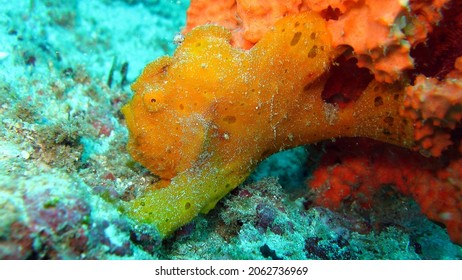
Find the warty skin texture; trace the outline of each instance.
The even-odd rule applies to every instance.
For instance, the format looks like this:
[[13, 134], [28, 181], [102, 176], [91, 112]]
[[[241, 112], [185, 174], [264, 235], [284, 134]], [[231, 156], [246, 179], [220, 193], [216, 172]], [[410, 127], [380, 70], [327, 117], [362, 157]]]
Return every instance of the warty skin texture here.
[[403, 99], [403, 87], [399, 84], [386, 85], [371, 82], [359, 99], [341, 109], [334, 104], [324, 102], [321, 97], [330, 65], [339, 52], [331, 47], [331, 39], [322, 18], [311, 12], [284, 17], [249, 51], [233, 48], [229, 43], [231, 34], [222, 27], [208, 25], [196, 28], [186, 35], [185, 39], [172, 57], [163, 57], [149, 64], [132, 87], [135, 93], [134, 97], [123, 109], [130, 135], [128, 149], [132, 157], [162, 179], [141, 196], [127, 203], [126, 209], [130, 216], [140, 222], [154, 224], [164, 237], [191, 220], [199, 213], [207, 213], [224, 196], [244, 181], [257, 164], [266, 157], [281, 150], [333, 138], [362, 136], [407, 147], [413, 144], [412, 124], [397, 114]]

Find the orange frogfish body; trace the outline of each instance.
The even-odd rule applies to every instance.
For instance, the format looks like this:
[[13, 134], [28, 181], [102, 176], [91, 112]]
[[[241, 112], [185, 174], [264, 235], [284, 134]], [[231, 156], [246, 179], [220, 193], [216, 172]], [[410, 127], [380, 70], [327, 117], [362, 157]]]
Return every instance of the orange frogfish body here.
[[128, 149], [132, 157], [162, 179], [139, 197], [127, 203], [127, 211], [132, 218], [141, 222], [154, 224], [164, 237], [192, 219], [199, 213], [207, 213], [226, 194], [241, 183], [262, 159], [280, 150], [333, 138], [363, 136], [407, 147], [413, 145], [413, 133], [411, 123], [399, 116], [398, 111], [402, 103], [403, 93], [401, 84], [385, 85], [373, 82], [367, 87], [359, 99], [341, 108], [335, 104], [325, 102], [320, 95], [328, 77], [328, 69], [338, 53], [331, 45], [331, 39], [322, 17], [312, 13], [303, 13], [282, 19], [249, 51], [233, 48], [229, 43], [231, 34], [224, 28], [211, 25], [194, 28], [185, 38], [172, 57], [163, 57], [149, 64], [132, 87], [135, 93], [133, 99], [122, 110], [125, 115], [130, 134]]

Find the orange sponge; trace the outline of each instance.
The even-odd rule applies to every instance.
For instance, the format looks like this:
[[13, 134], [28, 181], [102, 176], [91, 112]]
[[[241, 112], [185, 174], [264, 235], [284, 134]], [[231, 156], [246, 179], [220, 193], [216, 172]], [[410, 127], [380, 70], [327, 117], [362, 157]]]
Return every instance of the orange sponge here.
[[451, 132], [459, 126], [462, 119], [462, 57], [459, 57], [455, 63], [454, 70], [449, 73], [444, 80], [440, 81], [435, 78], [427, 78], [422, 75], [417, 76], [414, 85], [406, 88], [406, 96], [404, 106], [401, 111], [403, 115], [412, 119], [415, 124], [415, 138], [418, 145], [417, 147], [424, 155], [440, 157], [443, 151], [453, 144], [451, 137]]
[[248, 49], [261, 39], [270, 27], [274, 26], [275, 22], [286, 15], [298, 13], [302, 0], [288, 0], [284, 1], [276, 0], [218, 0], [213, 2], [206, 0], [192, 0], [187, 13], [187, 24], [184, 30], [185, 34], [194, 28], [194, 27], [210, 23], [216, 24], [226, 28], [232, 32], [232, 44], [241, 48]]

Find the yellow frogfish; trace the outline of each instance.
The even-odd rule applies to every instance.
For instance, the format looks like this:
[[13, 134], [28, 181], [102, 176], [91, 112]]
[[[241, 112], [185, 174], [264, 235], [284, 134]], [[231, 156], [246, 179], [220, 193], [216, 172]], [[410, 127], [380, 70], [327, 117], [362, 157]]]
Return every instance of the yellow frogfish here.
[[152, 187], [126, 205], [127, 214], [138, 222], [154, 224], [162, 236], [166, 236], [201, 213], [206, 213], [213, 208], [219, 200], [245, 180], [257, 164], [266, 157], [281, 150], [338, 137], [367, 137], [403, 146], [410, 146], [413, 142], [413, 133], [411, 124], [397, 114], [403, 98], [401, 85], [387, 85], [371, 82], [356, 102], [342, 108], [322, 100], [321, 93], [329, 74], [329, 68], [338, 53], [331, 45], [331, 38], [321, 17], [313, 12], [284, 17], [250, 50], [235, 49], [230, 45], [231, 33], [224, 28], [212, 25], [198, 27], [189, 32], [172, 57], [162, 57], [148, 65], [132, 87], [134, 94], [133, 99], [122, 108], [129, 131], [128, 150], [132, 157], [161, 178]]

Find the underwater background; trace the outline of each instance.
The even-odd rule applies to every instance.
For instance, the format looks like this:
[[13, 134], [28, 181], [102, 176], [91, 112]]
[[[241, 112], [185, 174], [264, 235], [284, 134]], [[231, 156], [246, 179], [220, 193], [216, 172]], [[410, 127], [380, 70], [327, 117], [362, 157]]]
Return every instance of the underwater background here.
[[186, 13], [190, 1], [148, 0], [26, 0], [12, 1], [0, 0], [0, 259], [311, 259], [462, 259], [462, 248], [451, 241], [444, 227], [429, 220], [412, 198], [399, 194], [389, 185], [377, 193], [372, 206], [366, 210], [354, 204], [337, 211], [312, 204], [306, 182], [317, 166], [329, 143], [300, 147], [273, 155], [259, 165], [245, 183], [234, 190], [223, 199], [207, 215], [200, 215], [167, 238], [161, 239], [153, 226], [135, 222], [125, 215], [120, 204], [137, 196], [158, 179], [131, 158], [127, 151], [128, 133], [120, 108], [133, 97], [130, 86], [148, 63], [163, 55], [171, 55], [176, 47], [174, 38], [186, 24]]

